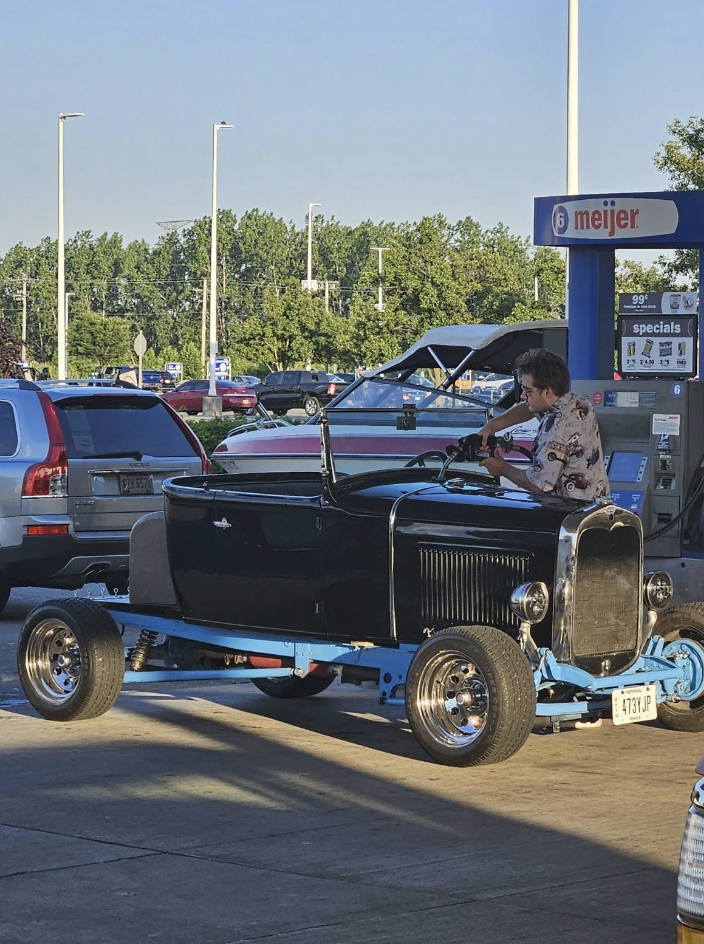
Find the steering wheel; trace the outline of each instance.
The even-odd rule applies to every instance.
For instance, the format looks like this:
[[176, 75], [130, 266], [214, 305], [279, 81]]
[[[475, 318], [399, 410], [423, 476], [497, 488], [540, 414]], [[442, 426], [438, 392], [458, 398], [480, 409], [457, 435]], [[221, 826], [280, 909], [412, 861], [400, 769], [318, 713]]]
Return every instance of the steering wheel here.
[[426, 464], [426, 460], [436, 460], [445, 463], [447, 456], [444, 452], [433, 450], [429, 450], [416, 456], [404, 465], [404, 468], [411, 468], [417, 465], [422, 468], [425, 468]]

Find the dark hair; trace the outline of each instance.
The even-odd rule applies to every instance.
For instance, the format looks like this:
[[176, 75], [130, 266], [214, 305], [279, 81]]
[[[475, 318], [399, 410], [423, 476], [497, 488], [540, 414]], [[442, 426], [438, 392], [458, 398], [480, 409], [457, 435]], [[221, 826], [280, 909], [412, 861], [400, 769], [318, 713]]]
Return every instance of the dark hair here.
[[516, 368], [519, 374], [529, 374], [532, 378], [536, 387], [542, 390], [551, 388], [556, 396], [560, 397], [565, 395], [569, 390], [570, 384], [570, 377], [568, 368], [564, 359], [550, 350], [543, 348], [535, 348], [527, 351], [518, 357], [516, 361]]

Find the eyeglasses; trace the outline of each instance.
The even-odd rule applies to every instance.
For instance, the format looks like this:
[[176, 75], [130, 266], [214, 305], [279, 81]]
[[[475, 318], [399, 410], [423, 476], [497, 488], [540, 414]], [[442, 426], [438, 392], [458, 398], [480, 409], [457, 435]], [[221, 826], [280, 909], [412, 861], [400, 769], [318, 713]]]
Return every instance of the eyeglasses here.
[[534, 388], [528, 387], [522, 384], [520, 384], [522, 393], [528, 396], [532, 394], [538, 388]]

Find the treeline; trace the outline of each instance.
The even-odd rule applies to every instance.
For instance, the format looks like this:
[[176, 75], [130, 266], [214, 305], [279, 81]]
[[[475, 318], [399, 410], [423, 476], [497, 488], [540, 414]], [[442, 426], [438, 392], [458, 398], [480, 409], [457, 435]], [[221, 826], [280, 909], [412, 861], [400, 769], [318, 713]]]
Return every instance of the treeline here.
[[[307, 225], [300, 227], [254, 208], [237, 218], [229, 209], [218, 213], [218, 336], [220, 353], [231, 355], [234, 372], [263, 372], [306, 363], [343, 368], [378, 364], [401, 352], [431, 326], [469, 322], [501, 323], [564, 316], [564, 254], [514, 235], [502, 224], [485, 230], [470, 216], [453, 224], [440, 214], [412, 223], [365, 223], [350, 227], [318, 214], [314, 220], [313, 273], [320, 290], [312, 295], [300, 287], [307, 270]], [[132, 340], [140, 328], [149, 340], [145, 366], [160, 366], [169, 361], [183, 361], [186, 376], [202, 376], [201, 354], [203, 287], [210, 265], [210, 219], [206, 217], [179, 231], [165, 233], [153, 247], [142, 240], [124, 244], [121, 235], [79, 233], [66, 243], [66, 288], [69, 293], [69, 370], [74, 377], [106, 364], [133, 361]], [[55, 369], [57, 325], [56, 298], [57, 243], [46, 237], [37, 247], [15, 246], [0, 259], [0, 307], [16, 339], [20, 335], [23, 280], [26, 287], [29, 356], [37, 366]], [[704, 189], [704, 120], [694, 117], [668, 125], [669, 138], [654, 157], [655, 166], [669, 176], [673, 189]], [[616, 291], [659, 291], [673, 287], [698, 288], [698, 257], [695, 251], [680, 251], [647, 267], [628, 259], [617, 265]], [[380, 278], [377, 247], [385, 247]], [[380, 285], [383, 293], [383, 311], [377, 305]]]
[[[543, 248], [532, 249], [528, 239], [512, 235], [502, 224], [486, 230], [470, 217], [453, 224], [440, 215], [402, 224], [366, 222], [353, 227], [319, 215], [314, 218], [313, 275], [320, 289], [312, 294], [300, 288], [307, 271], [307, 226], [300, 227], [255, 208], [237, 219], [231, 211], [221, 210], [218, 221], [218, 335], [220, 352], [231, 356], [234, 371], [263, 371], [307, 363], [345, 367], [380, 363], [403, 350], [428, 328], [444, 324], [472, 322], [499, 323], [564, 315], [564, 261], [559, 251]], [[210, 265], [210, 218], [202, 218], [183, 230], [164, 234], [154, 246], [138, 240], [125, 245], [120, 234], [95, 236], [85, 231], [67, 241], [65, 251], [69, 317], [69, 373], [80, 376], [103, 364], [133, 360], [132, 339], [141, 328], [150, 344], [144, 365], [157, 366], [174, 359], [183, 362], [189, 376], [201, 375], [203, 287]], [[46, 237], [38, 246], [14, 245], [0, 261], [0, 305], [16, 336], [21, 333], [22, 289], [26, 279], [28, 350], [35, 365], [56, 365], [56, 242]], [[383, 310], [378, 310], [378, 253], [375, 247], [384, 247], [382, 276]]]

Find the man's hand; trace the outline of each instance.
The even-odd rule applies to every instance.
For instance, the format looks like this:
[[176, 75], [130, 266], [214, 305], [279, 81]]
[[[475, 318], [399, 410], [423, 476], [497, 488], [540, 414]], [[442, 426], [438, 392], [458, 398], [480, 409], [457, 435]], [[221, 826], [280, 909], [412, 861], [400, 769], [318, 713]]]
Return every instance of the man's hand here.
[[477, 435], [480, 438], [482, 450], [486, 450], [488, 445], [488, 440], [490, 436], [495, 436], [498, 431], [496, 421], [493, 419], [487, 422], [478, 432]]
[[506, 476], [506, 472], [511, 468], [508, 462], [500, 457], [497, 456], [493, 457], [488, 457], [481, 461], [480, 465], [487, 470], [490, 475], [497, 477]]

